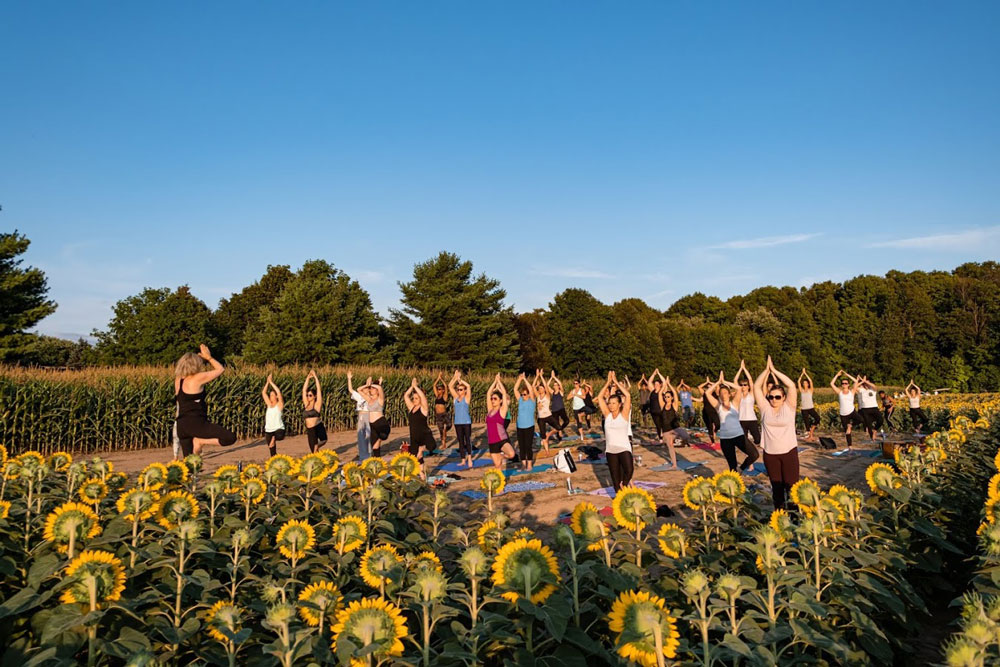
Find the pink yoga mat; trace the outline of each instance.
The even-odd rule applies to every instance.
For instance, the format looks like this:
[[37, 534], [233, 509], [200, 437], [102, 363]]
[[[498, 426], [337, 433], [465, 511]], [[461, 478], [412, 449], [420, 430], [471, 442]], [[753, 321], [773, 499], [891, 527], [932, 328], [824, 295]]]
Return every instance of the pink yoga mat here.
[[708, 451], [715, 450], [721, 450], [721, 445], [717, 444], [701, 443], [693, 443], [692, 447]]

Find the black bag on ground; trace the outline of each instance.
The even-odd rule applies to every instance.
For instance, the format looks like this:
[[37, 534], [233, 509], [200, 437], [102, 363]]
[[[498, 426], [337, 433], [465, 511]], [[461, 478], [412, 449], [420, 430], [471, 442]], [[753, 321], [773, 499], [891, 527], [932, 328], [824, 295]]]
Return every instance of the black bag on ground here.
[[836, 449], [837, 445], [835, 441], [831, 438], [826, 436], [819, 436], [819, 442], [820, 446], [824, 449]]

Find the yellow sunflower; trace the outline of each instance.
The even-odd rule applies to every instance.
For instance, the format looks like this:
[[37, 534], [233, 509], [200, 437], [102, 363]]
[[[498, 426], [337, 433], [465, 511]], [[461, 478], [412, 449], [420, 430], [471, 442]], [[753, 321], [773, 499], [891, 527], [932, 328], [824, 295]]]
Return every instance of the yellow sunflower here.
[[33, 476], [39, 473], [45, 464], [45, 459], [43, 455], [36, 451], [31, 450], [22, 454], [17, 458], [23, 472], [27, 476]]
[[377, 590], [391, 582], [391, 576], [394, 570], [403, 564], [403, 560], [394, 547], [390, 545], [379, 545], [370, 548], [361, 555], [359, 566], [360, 574], [365, 583]]
[[[63, 472], [67, 470], [73, 461], [72, 455], [64, 451], [57, 451], [50, 455], [48, 459], [49, 466], [54, 470], [58, 472]], [[1, 462], [6, 457], [0, 457]]]
[[493, 495], [497, 495], [501, 493], [505, 487], [506, 483], [504, 473], [500, 470], [495, 468], [491, 468], [486, 471], [481, 479], [480, 485], [482, 490], [489, 492], [491, 491]]
[[242, 486], [240, 490], [241, 497], [245, 502], [249, 501], [252, 504], [259, 504], [265, 497], [267, 489], [266, 482], [258, 478], [249, 478]]
[[410, 568], [417, 571], [427, 569], [432, 569], [439, 572], [443, 572], [442, 564], [438, 556], [431, 551], [426, 550], [410, 558]]
[[339, 553], [347, 553], [355, 550], [362, 546], [367, 538], [368, 531], [366, 523], [360, 516], [350, 515], [346, 515], [337, 520], [333, 525], [332, 530], [332, 536]]
[[280, 454], [269, 457], [265, 464], [265, 471], [273, 477], [284, 477], [293, 475], [296, 465], [294, 459], [288, 455]]
[[90, 478], [82, 483], [78, 491], [78, 494], [82, 502], [96, 506], [108, 495], [108, 487], [102, 479], [98, 478]]
[[531, 602], [538, 604], [545, 602], [557, 589], [557, 585], [561, 580], [556, 559], [551, 549], [536, 539], [528, 540], [520, 539], [508, 543], [501, 547], [494, 562], [492, 580], [495, 587], [508, 590], [500, 595], [514, 604], [528, 593]]
[[664, 554], [671, 558], [679, 558], [686, 554], [686, 533], [683, 528], [675, 524], [669, 523], [661, 526], [657, 536], [659, 545]]
[[374, 644], [376, 648], [364, 658], [351, 658], [350, 667], [365, 667], [370, 664], [377, 664], [402, 655], [404, 648], [403, 641], [408, 635], [407, 626], [400, 609], [393, 603], [380, 598], [366, 598], [361, 600], [355, 600], [337, 614], [336, 622], [331, 631], [333, 635], [332, 648], [335, 653], [339, 642], [347, 641], [360, 648]]
[[228, 644], [232, 640], [224, 633], [228, 632], [231, 637], [241, 630], [242, 610], [237, 606], [225, 600], [220, 600], [214, 604], [204, 615], [206, 629], [212, 638], [224, 644]]
[[254, 463], [250, 463], [243, 466], [243, 470], [240, 474], [240, 480], [243, 485], [250, 479], [263, 479], [264, 471], [260, 465]]
[[3, 469], [4, 479], [11, 481], [18, 479], [21, 475], [22, 468], [19, 461], [16, 459], [8, 459], [4, 464]]
[[[88, 607], [92, 605], [97, 608], [108, 602], [113, 602], [119, 600], [124, 589], [126, 576], [122, 562], [110, 552], [92, 550], [79, 553], [67, 567], [65, 574], [70, 583], [63, 591], [60, 598], [63, 604], [79, 604]], [[92, 600], [91, 595], [92, 588], [94, 593]]]
[[138, 478], [138, 482], [141, 487], [149, 491], [158, 491], [166, 482], [168, 474], [167, 468], [163, 463], [155, 462], [146, 466], [140, 473]]
[[362, 470], [372, 479], [377, 479], [382, 477], [387, 474], [387, 467], [383, 459], [379, 457], [370, 457], [364, 461], [361, 465]]
[[991, 477], [988, 484], [987, 493], [988, 496], [996, 496], [1000, 495], [1000, 472]]
[[871, 490], [878, 495], [885, 495], [890, 489], [899, 487], [896, 481], [897, 476], [895, 472], [888, 464], [877, 462], [869, 466], [865, 474], [866, 480]]
[[314, 628], [320, 624], [320, 615], [328, 619], [332, 618], [341, 605], [342, 596], [336, 585], [328, 581], [318, 581], [307, 586], [298, 596], [299, 607], [298, 612], [303, 621]]
[[110, 491], [121, 491], [128, 482], [128, 476], [123, 472], [114, 472], [106, 477], [106, 483]]
[[664, 659], [675, 659], [679, 642], [679, 633], [676, 626], [676, 619], [668, 614], [664, 599], [643, 591], [627, 591], [622, 593], [614, 603], [608, 618], [610, 631], [617, 633], [616, 642], [618, 654], [625, 659], [646, 667], [654, 667], [658, 664], [656, 644], [657, 627], [660, 637], [660, 642]]
[[152, 514], [159, 496], [154, 492], [145, 490], [138, 487], [135, 487], [120, 495], [116, 503], [116, 508], [119, 514], [123, 515], [126, 521], [142, 521], [149, 518]]
[[491, 519], [483, 523], [477, 531], [477, 542], [484, 551], [489, 551], [498, 547], [503, 538], [503, 530], [496, 521]]
[[603, 547], [605, 533], [602, 529], [603, 519], [596, 507], [588, 502], [581, 502], [575, 507], [571, 516], [570, 526], [574, 534], [580, 536], [589, 543], [587, 549], [591, 551], [600, 551]]
[[102, 531], [97, 514], [89, 505], [70, 501], [62, 504], [49, 513], [44, 524], [43, 539], [54, 543], [60, 553], [67, 553], [72, 534], [73, 542], [78, 545], [85, 539], [96, 537]]
[[318, 484], [324, 481], [330, 473], [324, 457], [317, 453], [310, 453], [300, 459], [297, 468], [297, 480], [304, 483]]
[[770, 527], [780, 536], [783, 541], [794, 532], [794, 524], [788, 512], [783, 509], [777, 509], [772, 512], [769, 522]]
[[726, 471], [716, 474], [713, 478], [713, 482], [716, 490], [715, 499], [719, 502], [730, 504], [734, 503], [747, 491], [741, 475], [734, 471]]
[[793, 485], [790, 491], [790, 498], [804, 513], [809, 514], [814, 510], [822, 495], [821, 487], [806, 476]]
[[363, 489], [368, 487], [368, 479], [363, 470], [356, 462], [347, 462], [341, 469], [341, 474], [345, 480], [346, 486], [350, 489]]
[[8, 450], [4, 445], [0, 444], [0, 467], [4, 466], [7, 462], [8, 458]]
[[687, 482], [683, 489], [683, 500], [688, 507], [693, 510], [700, 510], [712, 501], [715, 495], [714, 481], [710, 478], [700, 477], [695, 477]]
[[315, 530], [308, 522], [292, 519], [287, 521], [281, 526], [275, 539], [275, 543], [282, 555], [290, 559], [296, 559], [303, 558], [306, 554], [315, 544]]
[[334, 475], [340, 466], [339, 458], [335, 452], [324, 449], [316, 452], [319, 456], [323, 458], [325, 464], [328, 469], [328, 475]]
[[523, 526], [515, 531], [511, 538], [512, 539], [530, 539], [535, 536], [534, 532], [530, 528]]
[[153, 511], [158, 524], [169, 530], [175, 527], [183, 521], [195, 519], [199, 513], [199, 504], [193, 495], [186, 491], [176, 490], [165, 494], [158, 500]]
[[189, 476], [189, 469], [182, 461], [172, 461], [165, 465], [167, 470], [166, 481], [167, 484], [173, 486], [180, 486], [187, 483]]
[[11, 502], [9, 501], [0, 500], [0, 520], [6, 519], [8, 518], [11, 506]]
[[407, 453], [399, 453], [392, 458], [389, 465], [389, 470], [392, 475], [401, 481], [407, 482], [419, 473], [421, 468], [418, 460], [414, 455]]
[[988, 523], [996, 523], [997, 513], [997, 509], [1000, 504], [1000, 494], [996, 495], [992, 495], [988, 497], [984, 506], [985, 515]]
[[238, 493], [240, 481], [240, 474], [237, 465], [228, 464], [221, 466], [215, 472], [213, 477], [225, 485], [225, 493], [230, 494]]
[[641, 529], [646, 525], [642, 514], [649, 512], [655, 515], [656, 505], [650, 493], [646, 490], [631, 486], [625, 486], [617, 492], [612, 504], [613, 515], [619, 526], [632, 531]]

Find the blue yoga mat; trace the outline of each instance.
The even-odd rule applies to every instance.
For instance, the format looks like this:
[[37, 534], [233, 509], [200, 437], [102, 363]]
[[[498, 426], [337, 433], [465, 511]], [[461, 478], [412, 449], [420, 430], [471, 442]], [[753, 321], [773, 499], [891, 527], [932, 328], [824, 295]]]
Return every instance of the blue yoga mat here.
[[669, 463], [651, 467], [650, 470], [661, 472], [671, 471], [675, 470], [684, 471], [692, 469], [702, 465], [701, 463], [689, 461], [678, 461], [678, 465], [676, 469]]
[[590, 459], [584, 458], [586, 459], [576, 461], [576, 463], [581, 464], [606, 464], [607, 462], [606, 458], [603, 455], [597, 459]]
[[766, 466], [762, 463], [754, 463], [748, 471], [750, 475], [755, 475], [766, 474]]
[[[459, 453], [457, 448], [451, 448], [447, 451], [446, 456], [450, 458], [459, 458]], [[487, 449], [472, 449], [472, 456], [474, 457], [478, 456], [487, 452]]]
[[[466, 468], [462, 462], [448, 462], [435, 469], [439, 470], [451, 472], [460, 472], [469, 469]], [[493, 465], [493, 461], [489, 458], [483, 457], [485, 458], [473, 459], [473, 468], [489, 466]]]
[[535, 465], [532, 470], [528, 470], [516, 469], [504, 472], [507, 477], [525, 474], [531, 474], [539, 472], [543, 472], [553, 468], [552, 464]]
[[[556, 487], [554, 483], [531, 481], [527, 481], [507, 485], [504, 490], [500, 495], [506, 495], [512, 493], [526, 492], [546, 489]], [[477, 490], [468, 490], [461, 492], [461, 495], [475, 499], [485, 499], [489, 496], [485, 491]]]

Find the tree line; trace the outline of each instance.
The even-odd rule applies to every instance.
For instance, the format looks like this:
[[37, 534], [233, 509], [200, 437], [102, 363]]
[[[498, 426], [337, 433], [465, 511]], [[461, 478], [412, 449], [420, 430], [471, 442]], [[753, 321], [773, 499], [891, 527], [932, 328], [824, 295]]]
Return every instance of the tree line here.
[[25, 333], [57, 306], [48, 299], [44, 274], [19, 262], [29, 240], [15, 232], [0, 236], [0, 358], [9, 363], [56, 365], [168, 364], [203, 341], [228, 360], [252, 363], [381, 364], [508, 372], [553, 367], [565, 376], [598, 377], [612, 367], [635, 378], [655, 367], [675, 378], [694, 380], [736, 370], [742, 358], [758, 368], [770, 353], [780, 368], [809, 368], [818, 382], [842, 367], [865, 374], [883, 384], [904, 384], [912, 377], [926, 387], [947, 387], [957, 390], [995, 390], [1000, 384], [1000, 263], [966, 263], [951, 271], [890, 272], [884, 276], [860, 276], [841, 283], [826, 281], [803, 288], [765, 286], [725, 300], [699, 293], [684, 296], [663, 312], [634, 297], [607, 306], [583, 289], [572, 288], [556, 294], [547, 308], [517, 314], [505, 303], [506, 295], [498, 280], [474, 272], [473, 264], [448, 251], [415, 265], [411, 280], [400, 283], [400, 306], [383, 319], [375, 311], [365, 288], [325, 260], [310, 260], [295, 271], [288, 265], [269, 266], [260, 279], [211, 308], [185, 287], [146, 289], [117, 303], [107, 328], [94, 332], [95, 346]]

